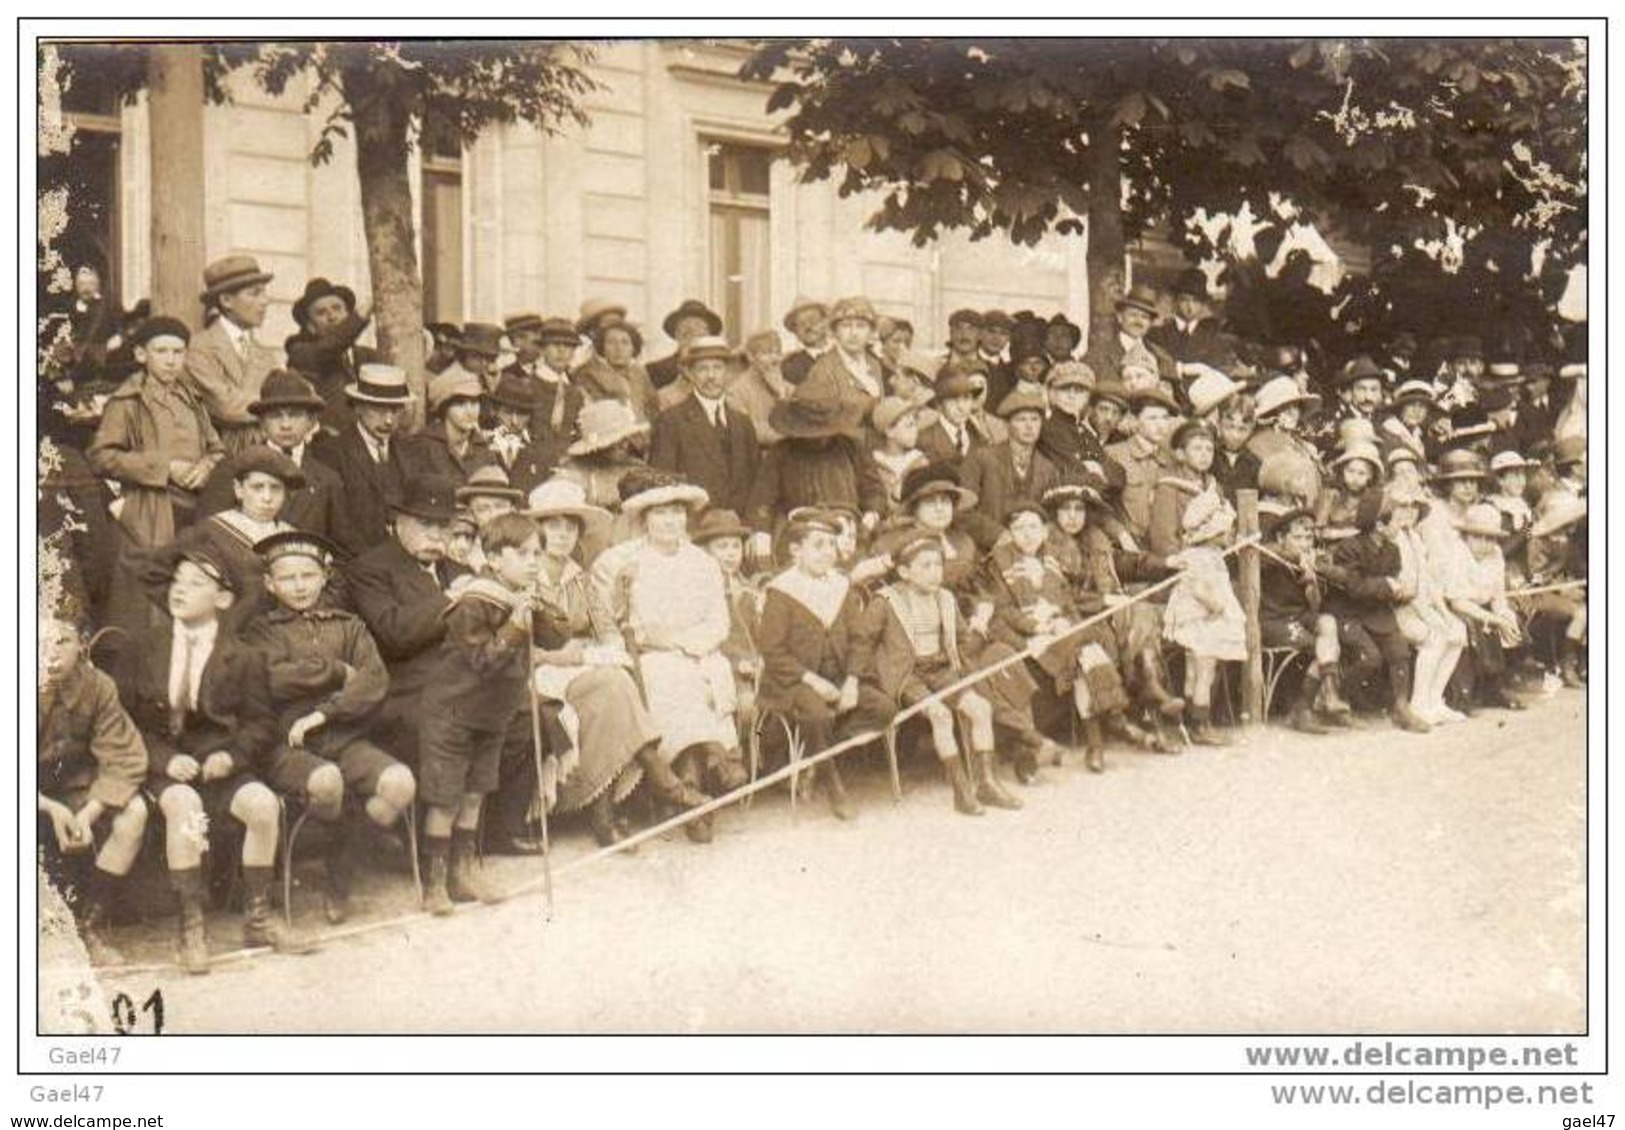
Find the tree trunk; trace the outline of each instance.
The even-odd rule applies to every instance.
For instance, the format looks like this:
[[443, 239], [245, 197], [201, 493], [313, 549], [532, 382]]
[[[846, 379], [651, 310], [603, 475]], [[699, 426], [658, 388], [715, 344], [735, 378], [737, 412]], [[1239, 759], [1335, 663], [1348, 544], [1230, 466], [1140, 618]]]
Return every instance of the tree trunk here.
[[192, 325], [200, 325], [198, 298], [205, 261], [205, 215], [203, 120], [205, 100], [201, 46], [193, 44], [156, 44], [148, 49], [149, 139], [152, 171], [150, 244], [152, 256], [150, 295], [153, 313], [178, 317]]
[[415, 217], [410, 184], [408, 140], [414, 101], [392, 64], [368, 58], [362, 65], [343, 68], [344, 93], [353, 117], [358, 178], [371, 281], [374, 323], [380, 351], [404, 370], [415, 399], [410, 412], [413, 430], [422, 425], [426, 396], [422, 282], [416, 252]]
[[1086, 257], [1089, 298], [1089, 317], [1087, 348], [1093, 350], [1107, 342], [1116, 331], [1115, 305], [1126, 291], [1125, 254], [1120, 163], [1120, 137], [1116, 127], [1103, 126], [1089, 131], [1090, 174], [1088, 188], [1090, 200]]

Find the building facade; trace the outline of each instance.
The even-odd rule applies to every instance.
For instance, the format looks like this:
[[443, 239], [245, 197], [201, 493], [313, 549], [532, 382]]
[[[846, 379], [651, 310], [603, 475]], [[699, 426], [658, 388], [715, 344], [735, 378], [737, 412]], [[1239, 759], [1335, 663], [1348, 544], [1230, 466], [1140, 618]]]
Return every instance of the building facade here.
[[[604, 43], [590, 69], [601, 88], [583, 102], [591, 124], [549, 136], [527, 125], [493, 127], [467, 148], [428, 138], [412, 159], [427, 319], [496, 321], [517, 311], [573, 315], [586, 297], [616, 298], [650, 331], [650, 355], [665, 352], [659, 321], [686, 297], [700, 297], [724, 314], [731, 338], [774, 326], [797, 296], [870, 295], [881, 312], [913, 320], [919, 346], [941, 345], [949, 312], [962, 306], [1064, 312], [1083, 325], [1088, 315], [1083, 237], [1053, 237], [1030, 249], [950, 235], [919, 249], [904, 235], [866, 230], [872, 200], [840, 199], [833, 183], [798, 184], [791, 164], [779, 156], [785, 137], [764, 111], [768, 88], [735, 77], [749, 49], [725, 43], [668, 40]], [[307, 92], [296, 82], [278, 98], [233, 75], [230, 103], [214, 106], [183, 88], [156, 88], [128, 108], [64, 104], [78, 132], [75, 151], [96, 154], [107, 205], [98, 224], [116, 294], [128, 305], [143, 296], [192, 303], [178, 312], [195, 321], [197, 279], [203, 263], [235, 251], [252, 254], [276, 275], [268, 339], [293, 329], [289, 308], [307, 278], [319, 275], [348, 283], [366, 298], [369, 274], [352, 145], [340, 138], [330, 162], [314, 167], [308, 158], [327, 115], [303, 110]]]

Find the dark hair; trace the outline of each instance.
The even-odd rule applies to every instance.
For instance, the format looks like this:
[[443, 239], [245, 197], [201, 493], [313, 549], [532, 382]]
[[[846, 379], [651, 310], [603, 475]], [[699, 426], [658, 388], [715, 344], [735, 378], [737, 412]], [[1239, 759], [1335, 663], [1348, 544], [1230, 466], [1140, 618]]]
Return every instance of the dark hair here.
[[522, 514], [510, 512], [490, 519], [480, 530], [480, 544], [483, 552], [489, 557], [509, 548], [519, 548], [532, 538], [540, 538], [539, 528], [534, 520]]
[[644, 342], [641, 334], [635, 326], [627, 322], [621, 321], [595, 325], [591, 331], [589, 337], [595, 350], [601, 355], [604, 353], [604, 344], [609, 332], [619, 329], [626, 332], [632, 341], [634, 357], [642, 355]]

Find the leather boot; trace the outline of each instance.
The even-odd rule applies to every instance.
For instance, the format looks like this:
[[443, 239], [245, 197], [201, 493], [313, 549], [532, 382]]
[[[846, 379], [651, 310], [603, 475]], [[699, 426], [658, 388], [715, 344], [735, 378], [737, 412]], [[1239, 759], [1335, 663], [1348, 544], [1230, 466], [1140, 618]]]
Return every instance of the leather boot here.
[[323, 892], [323, 910], [327, 923], [334, 925], [342, 924], [348, 919], [354, 866], [347, 823], [342, 816], [327, 828], [331, 837], [325, 858], [326, 886]]
[[1315, 735], [1325, 735], [1330, 731], [1315, 718], [1315, 704], [1321, 689], [1321, 680], [1318, 676], [1306, 674], [1301, 685], [1290, 716], [1290, 727], [1297, 732]]
[[1024, 746], [1016, 754], [1013, 759], [1012, 766], [1016, 779], [1023, 785], [1031, 785], [1038, 779], [1039, 760], [1037, 751], [1029, 746]]
[[[703, 753], [697, 753], [702, 747], [693, 747], [683, 751], [674, 762], [674, 770], [682, 783], [681, 796], [706, 796], [697, 789], [697, 782], [703, 770]], [[708, 844], [714, 839], [714, 824], [712, 815], [708, 814], [689, 821], [683, 825], [685, 836], [692, 842], [698, 844]], [[691, 808], [697, 805], [682, 805], [683, 808]]]
[[270, 889], [274, 879], [274, 869], [270, 867], [256, 867], [244, 866], [243, 873], [246, 896], [243, 933], [244, 943], [248, 948], [268, 946], [283, 954], [304, 954], [312, 952], [317, 948], [315, 944], [283, 922], [271, 906]]
[[961, 757], [956, 756], [942, 761], [947, 778], [953, 790], [953, 798], [955, 810], [962, 814], [973, 816], [983, 815], [984, 810], [977, 797]]
[[433, 916], [446, 916], [453, 913], [455, 906], [448, 892], [449, 872], [448, 854], [449, 850], [449, 840], [430, 840], [426, 843], [424, 909]]
[[1339, 673], [1335, 668], [1322, 674], [1322, 695], [1321, 706], [1323, 718], [1329, 725], [1340, 728], [1353, 727], [1351, 704], [1342, 696]]
[[485, 879], [475, 853], [475, 832], [471, 829], [453, 828], [448, 880], [445, 889], [453, 902], [479, 902], [490, 906], [504, 901], [506, 896]]
[[1214, 747], [1224, 747], [1232, 744], [1231, 739], [1216, 728], [1211, 721], [1211, 707], [1193, 706], [1187, 711], [1190, 719], [1190, 736], [1193, 744]]
[[111, 941], [109, 935], [112, 924], [112, 908], [116, 905], [122, 877], [112, 875], [97, 867], [92, 870], [89, 887], [79, 918], [79, 934], [92, 963], [99, 966], [111, 966], [124, 964], [124, 956]]
[[975, 768], [976, 786], [976, 799], [986, 806], [1014, 810], [1022, 808], [1024, 802], [1006, 791], [997, 778], [994, 753], [990, 751], [972, 751], [971, 757]]
[[1142, 650], [1139, 656], [1139, 668], [1146, 695], [1159, 714], [1170, 719], [1177, 719], [1185, 710], [1185, 700], [1175, 696], [1170, 692], [1163, 677], [1162, 659], [1154, 648], [1149, 647]]
[[817, 767], [821, 785], [824, 790], [832, 812], [837, 818], [844, 821], [854, 819], [857, 814], [846, 791], [835, 760], [831, 759], [821, 763]]
[[1083, 726], [1085, 738], [1085, 763], [1088, 770], [1093, 773], [1102, 773], [1106, 768], [1102, 728], [1098, 718], [1083, 719]]
[[204, 885], [200, 867], [171, 873], [171, 880], [180, 900], [179, 937], [180, 944], [178, 958], [181, 968], [191, 975], [207, 975], [210, 971], [210, 960], [204, 908]]
[[1580, 689], [1586, 687], [1586, 681], [1580, 673], [1581, 644], [1577, 641], [1564, 637], [1561, 644], [1560, 675], [1563, 686], [1572, 689]]
[[588, 808], [589, 824], [596, 843], [601, 847], [610, 847], [624, 838], [614, 821], [612, 786], [606, 786], [602, 793], [591, 802]]
[[1408, 732], [1419, 733], [1429, 733], [1432, 725], [1415, 712], [1406, 700], [1401, 700], [1396, 703], [1391, 712], [1392, 720], [1397, 727]]

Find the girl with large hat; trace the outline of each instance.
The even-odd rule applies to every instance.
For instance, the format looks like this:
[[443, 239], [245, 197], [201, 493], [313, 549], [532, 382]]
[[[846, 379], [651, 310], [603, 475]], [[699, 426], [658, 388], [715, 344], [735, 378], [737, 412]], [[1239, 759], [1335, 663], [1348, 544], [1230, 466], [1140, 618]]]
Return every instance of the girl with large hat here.
[[[714, 789], [727, 793], [747, 781], [734, 717], [735, 689], [733, 669], [721, 649], [731, 630], [723, 573], [714, 558], [688, 540], [689, 523], [710, 501], [705, 490], [666, 473], [650, 470], [624, 479], [622, 508], [640, 534], [609, 576], [595, 570], [608, 593], [608, 602], [638, 663], [649, 712], [661, 737], [657, 753], [695, 791], [708, 779]], [[708, 842], [712, 832], [709, 818], [688, 824], [684, 831], [697, 842]]]
[[570, 444], [555, 474], [580, 484], [588, 503], [610, 512], [616, 516], [613, 525], [601, 531], [587, 530], [582, 534], [581, 559], [589, 565], [607, 545], [627, 540], [635, 534], [630, 519], [621, 515], [620, 484], [628, 473], [647, 466], [635, 450], [651, 426], [639, 418], [627, 404], [615, 399], [592, 401], [583, 408], [578, 421], [578, 438]]
[[573, 555], [585, 537], [603, 538], [613, 518], [608, 511], [589, 503], [579, 483], [556, 476], [532, 490], [525, 513], [537, 522], [542, 532], [543, 555], [535, 592], [539, 643], [534, 688], [556, 711], [572, 746], [560, 762], [559, 778], [550, 784], [555, 812], [587, 811], [595, 839], [605, 847], [625, 836], [614, 810], [630, 796], [647, 769], [669, 798], [689, 806], [703, 802], [698, 793], [686, 793], [656, 754], [661, 735], [640, 697], [621, 631]]
[[748, 520], [758, 529], [777, 532], [789, 512], [801, 506], [845, 507], [866, 515], [865, 528], [870, 530], [887, 507], [886, 487], [864, 441], [863, 408], [858, 402], [835, 395], [815, 393], [811, 378], [792, 396], [775, 404], [769, 415], [770, 426], [782, 437], [764, 456], [750, 497]]

